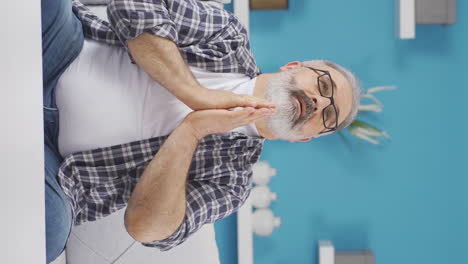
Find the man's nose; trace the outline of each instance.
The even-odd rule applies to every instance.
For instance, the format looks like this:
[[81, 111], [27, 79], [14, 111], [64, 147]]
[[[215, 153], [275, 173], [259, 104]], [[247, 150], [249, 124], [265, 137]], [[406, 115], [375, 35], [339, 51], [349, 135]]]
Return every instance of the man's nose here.
[[314, 94], [309, 96], [313, 103], [313, 111], [321, 111], [330, 104], [330, 99], [322, 96], [319, 94]]

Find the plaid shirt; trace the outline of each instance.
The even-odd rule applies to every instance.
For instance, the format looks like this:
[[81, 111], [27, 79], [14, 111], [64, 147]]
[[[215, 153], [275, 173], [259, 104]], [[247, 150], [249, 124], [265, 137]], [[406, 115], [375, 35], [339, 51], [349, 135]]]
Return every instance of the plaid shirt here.
[[[149, 247], [157, 247], [164, 251], [180, 244], [205, 224], [212, 223], [233, 213], [243, 204], [249, 195], [252, 185], [252, 165], [258, 160], [265, 138], [248, 136], [237, 132], [230, 133], [209, 135], [201, 140], [194, 154], [188, 174], [186, 190], [186, 214], [183, 222], [171, 236], [163, 240], [142, 244]], [[139, 141], [76, 153], [66, 157], [58, 172], [58, 181], [65, 193], [71, 200], [74, 226], [89, 221], [94, 221], [110, 214], [126, 206], [131, 194], [144, 170], [157, 152], [168, 136], [162, 136]]]
[[[258, 75], [259, 71], [251, 54], [246, 31], [234, 16], [225, 11], [194, 0], [135, 0], [118, 0], [110, 3], [108, 7], [108, 14], [111, 24], [98, 18], [79, 2], [73, 1], [74, 11], [82, 22], [85, 35], [90, 38], [112, 44], [122, 44], [144, 32], [148, 32], [171, 39], [177, 43], [185, 59], [189, 64], [217, 72], [236, 72], [243, 73], [252, 77]], [[157, 247], [164, 251], [172, 248], [183, 242], [206, 223], [212, 223], [233, 213], [244, 203], [250, 193], [251, 185], [252, 165], [258, 160], [265, 138], [248, 136], [237, 132], [209, 135], [201, 140], [194, 154], [188, 176], [186, 191], [186, 214], [183, 222], [171, 236], [163, 240], [141, 244], [150, 247]], [[125, 207], [142, 173], [168, 136], [162, 136], [139, 141], [76, 153], [66, 157], [58, 172], [58, 180], [65, 193], [70, 199], [72, 205], [74, 225], [97, 220]]]
[[77, 0], [72, 0], [74, 12], [83, 24], [83, 30], [85, 37], [115, 45], [122, 45], [127, 48], [127, 42], [145, 32], [172, 40], [176, 43], [185, 61], [190, 65], [202, 68], [208, 71], [217, 72], [230, 72], [243, 73], [252, 78], [260, 73], [250, 48], [249, 39], [245, 28], [234, 15], [213, 5], [197, 0], [112, 0], [107, 7], [107, 13], [110, 23], [98, 18], [85, 6]]

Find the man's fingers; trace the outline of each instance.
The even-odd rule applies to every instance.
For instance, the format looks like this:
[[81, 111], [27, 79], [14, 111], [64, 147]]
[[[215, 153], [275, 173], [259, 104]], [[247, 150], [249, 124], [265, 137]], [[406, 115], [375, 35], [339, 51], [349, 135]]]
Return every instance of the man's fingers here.
[[276, 105], [269, 102], [265, 100], [261, 99], [258, 101], [257, 102], [257, 106], [255, 107], [260, 108], [276, 108]]
[[255, 108], [251, 107], [246, 107], [242, 110], [243, 112], [243, 116], [245, 116], [243, 117], [248, 116], [252, 114], [255, 113], [256, 109], [255, 111]]
[[268, 101], [257, 97], [246, 95], [244, 95], [242, 99], [244, 105], [256, 108], [275, 108], [276, 106]]
[[229, 109], [231, 112], [232, 117], [243, 118], [244, 118], [255, 112], [255, 108], [251, 107], [238, 107]]
[[239, 108], [233, 108], [231, 111], [231, 116], [236, 127], [238, 127], [246, 125], [251, 123], [259, 119], [264, 118], [271, 115], [275, 113], [276, 109], [272, 108], [262, 108], [258, 109], [251, 107], [246, 107], [242, 108], [238, 107]]
[[255, 109], [255, 111], [249, 114], [247, 118], [243, 120], [248, 124], [258, 119], [265, 118], [265, 117], [273, 115], [275, 113], [275, 109], [267, 108], [263, 108], [259, 109]]
[[255, 112], [252, 114], [261, 115], [267, 114], [272, 114], [276, 112], [276, 109], [274, 108], [262, 108], [258, 109], [255, 109]]

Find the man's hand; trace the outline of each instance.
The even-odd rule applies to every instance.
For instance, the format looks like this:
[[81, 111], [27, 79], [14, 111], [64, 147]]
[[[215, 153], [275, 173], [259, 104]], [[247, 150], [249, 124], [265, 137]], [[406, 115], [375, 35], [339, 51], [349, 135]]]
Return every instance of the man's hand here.
[[191, 113], [182, 121], [187, 124], [192, 131], [194, 136], [199, 140], [206, 136], [211, 134], [227, 132], [236, 128], [246, 125], [273, 114], [275, 110], [271, 108], [266, 108], [256, 109], [252, 107], [246, 107], [239, 110], [232, 110], [216, 109], [195, 111]]
[[209, 134], [226, 132], [241, 126], [249, 124], [274, 113], [273, 109], [266, 108], [256, 109], [249, 106], [240, 110], [232, 110], [216, 109], [195, 111], [186, 116], [184, 120], [169, 136], [144, 171], [129, 199], [124, 219], [124, 224], [127, 231], [133, 238], [141, 242], [150, 242], [165, 239], [175, 232], [184, 220], [186, 208], [186, 186], [188, 171], [195, 151], [200, 140]]
[[250, 95], [246, 95], [238, 94], [228, 91], [222, 90], [215, 90], [199, 87], [199, 92], [195, 94], [184, 103], [188, 105], [191, 109], [195, 110], [216, 109], [227, 109], [236, 107], [271, 108], [275, 108], [274, 104], [268, 102], [267, 100], [256, 97]]

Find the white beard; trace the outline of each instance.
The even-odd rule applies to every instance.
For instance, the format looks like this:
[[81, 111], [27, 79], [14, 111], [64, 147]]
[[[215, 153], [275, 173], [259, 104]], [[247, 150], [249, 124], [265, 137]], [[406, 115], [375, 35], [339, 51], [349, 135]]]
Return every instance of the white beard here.
[[299, 124], [293, 127], [295, 117], [298, 111], [294, 97], [291, 96], [291, 92], [298, 89], [293, 86], [293, 76], [301, 69], [292, 69], [290, 70], [276, 73], [269, 81], [266, 91], [266, 99], [270, 102], [276, 105], [276, 112], [267, 119], [266, 123], [272, 134], [277, 138], [288, 140], [296, 140], [305, 138], [301, 132], [304, 124]]

